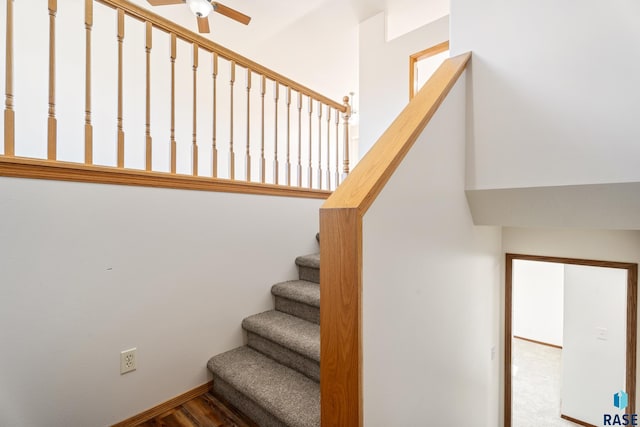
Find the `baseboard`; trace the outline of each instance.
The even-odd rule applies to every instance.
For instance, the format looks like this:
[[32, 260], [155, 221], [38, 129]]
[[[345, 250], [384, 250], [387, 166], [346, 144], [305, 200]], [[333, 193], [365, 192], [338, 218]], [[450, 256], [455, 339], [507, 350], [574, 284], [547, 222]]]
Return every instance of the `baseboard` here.
[[591, 424], [578, 420], [568, 416], [564, 415], [561, 414], [560, 416], [561, 418], [579, 425], [587, 427], [598, 427]]
[[112, 427], [134, 427], [155, 417], [171, 409], [181, 405], [196, 397], [208, 392], [212, 388], [213, 381], [210, 381], [193, 389], [171, 399], [139, 414], [113, 425]]
[[557, 345], [540, 341], [535, 340], [526, 338], [519, 336], [515, 336], [514, 334], [513, 338], [522, 340], [538, 344], [546, 346], [555, 348], [562, 349], [562, 346]]

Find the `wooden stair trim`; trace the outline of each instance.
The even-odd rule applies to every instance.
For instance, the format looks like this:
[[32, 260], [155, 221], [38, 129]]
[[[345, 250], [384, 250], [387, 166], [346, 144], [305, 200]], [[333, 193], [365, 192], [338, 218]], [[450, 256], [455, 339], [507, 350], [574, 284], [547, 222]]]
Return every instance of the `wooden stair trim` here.
[[362, 301], [362, 227], [364, 214], [373, 203], [459, 78], [469, 61], [471, 52], [446, 60], [386, 131], [336, 191], [329, 197], [320, 210], [320, 233], [322, 237], [320, 274], [321, 303], [320, 308], [321, 330], [321, 361], [320, 365], [321, 426], [347, 426], [362, 427], [364, 423], [363, 399]]
[[113, 425], [112, 427], [133, 427], [150, 420], [154, 418], [199, 396], [209, 391], [212, 387], [214, 381], [210, 381], [207, 383], [199, 386], [145, 411], [141, 413]]
[[15, 157], [0, 157], [0, 177], [26, 178], [93, 183], [191, 190], [232, 193], [319, 199], [326, 199], [331, 193], [330, 191], [296, 187], [290, 187], [268, 184], [238, 181], [200, 176], [185, 175], [129, 169], [123, 169], [112, 167]]

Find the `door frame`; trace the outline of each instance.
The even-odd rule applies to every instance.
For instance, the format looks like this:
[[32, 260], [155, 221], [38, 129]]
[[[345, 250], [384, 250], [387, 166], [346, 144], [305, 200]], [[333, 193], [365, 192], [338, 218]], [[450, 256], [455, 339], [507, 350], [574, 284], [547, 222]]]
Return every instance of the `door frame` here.
[[410, 55], [409, 60], [409, 100], [411, 100], [415, 95], [420, 88], [415, 88], [414, 82], [415, 76], [415, 69], [418, 61], [422, 60], [435, 55], [449, 50], [449, 39], [443, 42], [435, 45], [416, 53]]
[[637, 319], [637, 301], [638, 263], [628, 263], [545, 256], [505, 253], [505, 302], [504, 343], [504, 427], [512, 427], [512, 339], [513, 335], [512, 322], [513, 300], [512, 302], [513, 260], [522, 260], [547, 262], [623, 269], [627, 270], [626, 354], [626, 391], [629, 397], [629, 404], [625, 412], [631, 414], [635, 413], [636, 395], [636, 363]]

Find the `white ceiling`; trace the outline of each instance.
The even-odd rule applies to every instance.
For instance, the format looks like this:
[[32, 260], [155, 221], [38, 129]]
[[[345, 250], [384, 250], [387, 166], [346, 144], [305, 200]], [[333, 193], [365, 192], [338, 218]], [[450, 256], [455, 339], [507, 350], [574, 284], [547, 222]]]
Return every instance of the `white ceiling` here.
[[[386, 11], [388, 20], [387, 29], [389, 40], [448, 14], [450, 0], [282, 0], [267, 1], [263, 0], [224, 0], [220, 3], [238, 10], [252, 17], [252, 21], [247, 27], [214, 13], [211, 18], [211, 39], [222, 44], [240, 38], [257, 38], [265, 40], [293, 25], [297, 21], [320, 11], [327, 14], [327, 9], [341, 18], [340, 22], [344, 23], [346, 18], [355, 25], [380, 12]], [[195, 31], [195, 20], [186, 5], [179, 5], [150, 7], [146, 0], [131, 0], [134, 2]]]

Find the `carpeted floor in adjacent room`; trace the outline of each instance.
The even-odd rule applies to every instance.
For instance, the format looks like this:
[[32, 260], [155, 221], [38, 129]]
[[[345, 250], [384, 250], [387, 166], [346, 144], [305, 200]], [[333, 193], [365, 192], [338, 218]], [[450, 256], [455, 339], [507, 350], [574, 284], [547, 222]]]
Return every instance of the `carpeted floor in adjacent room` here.
[[519, 339], [513, 339], [512, 343], [513, 355], [513, 389], [513, 427], [574, 427], [578, 425], [560, 418], [561, 357], [562, 350], [560, 349], [534, 343]]

